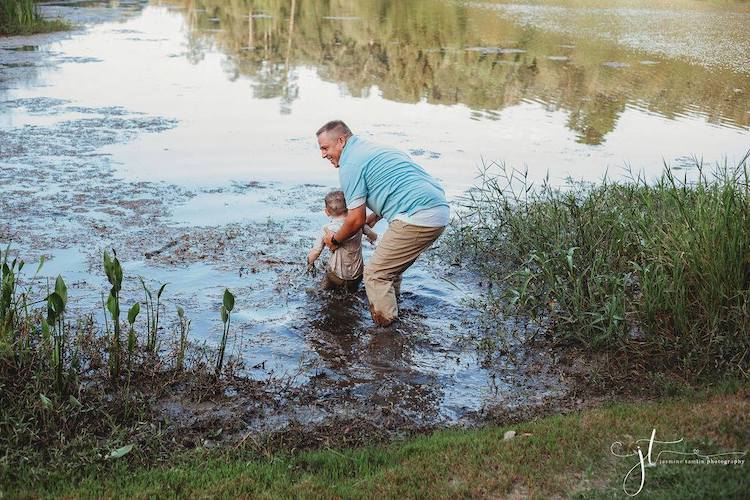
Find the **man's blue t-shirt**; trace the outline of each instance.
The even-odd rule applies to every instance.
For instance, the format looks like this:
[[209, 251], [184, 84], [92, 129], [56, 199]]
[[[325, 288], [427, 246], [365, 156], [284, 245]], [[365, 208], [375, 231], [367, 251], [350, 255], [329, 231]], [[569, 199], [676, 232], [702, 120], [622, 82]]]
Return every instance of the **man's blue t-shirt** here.
[[339, 176], [341, 188], [344, 193], [349, 208], [356, 208], [364, 199], [371, 210], [391, 222], [396, 215], [403, 214], [413, 215], [415, 212], [440, 206], [448, 206], [444, 191], [438, 182], [404, 153], [398, 150], [373, 143], [354, 135], [348, 139], [339, 161]]

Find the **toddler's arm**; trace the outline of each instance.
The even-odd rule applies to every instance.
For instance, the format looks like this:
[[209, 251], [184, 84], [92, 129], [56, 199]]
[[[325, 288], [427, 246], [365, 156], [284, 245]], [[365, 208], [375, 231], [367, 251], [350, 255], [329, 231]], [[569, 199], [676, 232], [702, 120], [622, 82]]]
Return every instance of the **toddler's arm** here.
[[365, 224], [363, 227], [363, 232], [368, 239], [370, 243], [374, 243], [377, 239], [378, 235], [369, 225]]
[[323, 250], [325, 245], [322, 237], [320, 237], [315, 244], [308, 254], [307, 259], [308, 266], [312, 266], [317, 259], [318, 259], [321, 254]]

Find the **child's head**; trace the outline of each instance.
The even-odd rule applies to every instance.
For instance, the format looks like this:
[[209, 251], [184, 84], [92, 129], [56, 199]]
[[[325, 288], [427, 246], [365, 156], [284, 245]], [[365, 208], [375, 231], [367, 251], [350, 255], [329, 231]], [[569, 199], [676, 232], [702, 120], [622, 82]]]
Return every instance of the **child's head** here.
[[326, 213], [330, 216], [339, 216], [344, 215], [348, 212], [343, 191], [337, 190], [329, 193], [325, 196], [325, 207]]

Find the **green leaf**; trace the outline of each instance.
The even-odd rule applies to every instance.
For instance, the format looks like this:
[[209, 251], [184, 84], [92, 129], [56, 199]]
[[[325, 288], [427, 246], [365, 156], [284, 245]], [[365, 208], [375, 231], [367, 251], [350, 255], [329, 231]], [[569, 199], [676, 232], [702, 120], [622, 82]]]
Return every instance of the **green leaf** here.
[[113, 285], [118, 291], [121, 289], [121, 285], [123, 276], [122, 268], [118, 259], [114, 256], [113, 263], [113, 270], [115, 281]]
[[40, 399], [44, 408], [49, 409], [53, 408], [53, 404], [51, 400], [43, 394], [40, 394]]
[[566, 258], [568, 265], [570, 271], [572, 272], [574, 267], [573, 262], [573, 257], [574, 251], [578, 248], [576, 247], [571, 247], [567, 252]]
[[65, 304], [62, 298], [57, 292], [52, 292], [47, 298], [48, 310], [47, 319], [48, 323], [53, 324], [60, 316], [64, 312]]
[[55, 292], [62, 298], [63, 304], [67, 304], [67, 298], [68, 298], [66, 285], [61, 275], [58, 275], [55, 282]]
[[40, 261], [37, 269], [35, 274], [38, 274], [46, 261], [46, 257], [47, 256], [43, 255], [40, 257]]
[[50, 329], [48, 321], [44, 318], [42, 318], [42, 334], [45, 341], [49, 341], [50, 337]]
[[118, 300], [116, 298], [113, 294], [110, 294], [107, 303], [107, 308], [110, 313], [113, 317], [113, 318], [118, 317], [120, 313]]
[[178, 306], [177, 307], [177, 313], [179, 318], [183, 318], [184, 316], [184, 310], [182, 307]]
[[227, 312], [231, 312], [234, 306], [235, 302], [235, 298], [233, 294], [227, 289], [226, 288], [224, 293], [223, 300], [223, 305]]
[[227, 322], [229, 316], [226, 308], [222, 305], [220, 310], [222, 322], [225, 323]]
[[159, 299], [162, 294], [164, 290], [167, 285], [167, 283], [163, 283], [158, 291], [157, 295], [157, 299]]
[[142, 276], [139, 276], [139, 279], [144, 290], [148, 298], [148, 299], [152, 299], [152, 295], [149, 289], [148, 289]]
[[70, 404], [78, 408], [81, 408], [82, 406], [81, 402], [76, 398], [72, 395], [69, 395], [69, 400]]
[[140, 311], [140, 305], [139, 303], [135, 303], [130, 309], [128, 313], [128, 321], [131, 326], [132, 326], [136, 319]]
[[106, 459], [115, 459], [120, 458], [128, 454], [133, 448], [135, 444], [130, 444], [125, 446], [124, 446], [113, 451], [109, 453], [106, 457]]

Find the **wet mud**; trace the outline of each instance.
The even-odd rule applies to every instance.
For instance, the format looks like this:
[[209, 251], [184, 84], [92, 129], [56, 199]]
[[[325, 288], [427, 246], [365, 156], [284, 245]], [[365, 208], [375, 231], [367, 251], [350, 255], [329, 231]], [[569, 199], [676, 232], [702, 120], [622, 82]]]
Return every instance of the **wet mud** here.
[[[232, 376], [220, 389], [202, 393], [185, 380], [164, 385], [154, 409], [176, 431], [204, 443], [243, 442], [264, 434], [301, 447], [301, 442], [386, 436], [449, 425], [474, 425], [490, 419], [507, 419], [580, 407], [580, 384], [549, 346], [525, 343], [524, 325], [488, 317], [474, 304], [487, 291], [471, 271], [455, 265], [444, 245], [428, 250], [405, 275], [400, 303], [401, 320], [389, 328], [376, 328], [369, 317], [364, 290], [346, 294], [320, 290], [321, 273], [306, 274], [305, 257], [326, 220], [322, 213], [322, 198], [333, 186], [254, 181], [251, 177], [220, 185], [208, 184], [190, 188], [162, 182], [137, 182], [126, 179], [106, 148], [126, 144], [146, 135], [160, 135], [181, 125], [177, 120], [117, 105], [91, 107], [44, 96], [44, 88], [37, 88], [38, 97], [6, 98], [0, 89], [0, 107], [15, 118], [0, 127], [0, 240], [29, 263], [44, 255], [48, 260], [37, 279], [39, 287], [60, 273], [69, 281], [72, 313], [101, 319], [101, 293], [108, 289], [101, 265], [102, 251], [115, 249], [125, 271], [123, 303], [144, 300], [138, 275], [153, 289], [167, 282], [160, 339], [163, 352], [167, 353], [176, 334], [176, 305], [184, 308], [192, 323], [189, 340], [206, 351], [204, 362], [209, 362], [221, 332], [219, 309], [225, 286], [237, 296], [230, 337]], [[6, 88], [29, 81], [27, 72], [36, 66], [86, 63], [57, 56], [45, 47], [51, 34], [37, 42], [31, 38], [0, 42], [0, 65], [19, 71], [2, 77]], [[135, 4], [122, 3], [120, 9], [105, 9], [100, 2], [64, 2], [58, 11], [89, 23], [130, 15]], [[416, 156], [437, 155], [431, 151], [413, 151]], [[365, 261], [374, 249], [365, 243]]]

